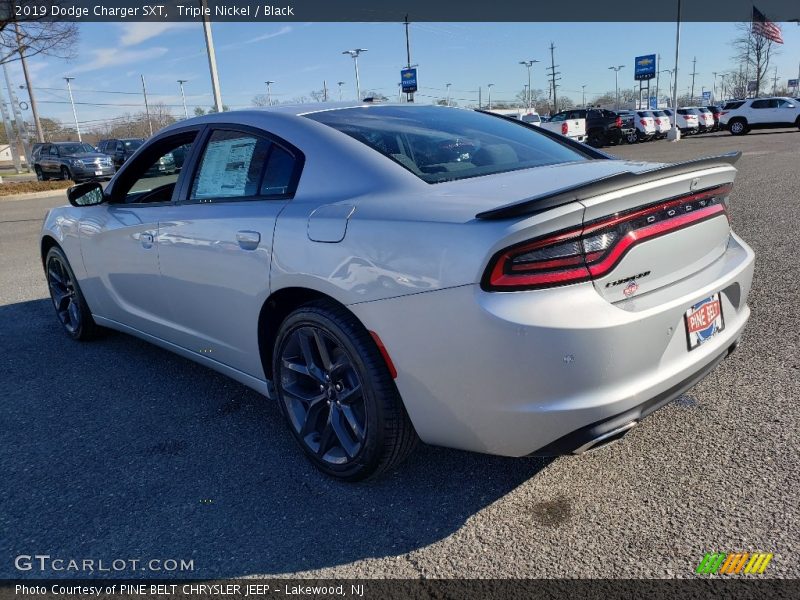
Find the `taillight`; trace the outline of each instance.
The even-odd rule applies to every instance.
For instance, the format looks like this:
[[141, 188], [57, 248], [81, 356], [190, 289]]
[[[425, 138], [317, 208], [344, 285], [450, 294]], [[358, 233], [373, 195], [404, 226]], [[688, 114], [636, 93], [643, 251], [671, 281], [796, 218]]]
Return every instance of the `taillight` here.
[[692, 194], [685, 195], [645, 207], [626, 211], [572, 228], [514, 245], [495, 254], [486, 270], [481, 283], [483, 289], [489, 291], [511, 291], [547, 288], [582, 282], [602, 277], [614, 269], [631, 248], [640, 243], [721, 215], [727, 216], [727, 198], [733, 186], [727, 184]]
[[720, 117], [728, 113], [726, 112], [728, 111], [721, 111], [723, 112], [719, 112], [718, 115]]
[[618, 116], [615, 121], [615, 123], [616, 127], [621, 128], [622, 128], [622, 124], [623, 125], [621, 117]]
[[647, 121], [645, 119], [641, 119], [640, 122], [640, 124], [644, 127], [648, 126], [647, 125]]
[[563, 122], [561, 127], [561, 131], [562, 135], [566, 136], [568, 132], [568, 126], [566, 122]]

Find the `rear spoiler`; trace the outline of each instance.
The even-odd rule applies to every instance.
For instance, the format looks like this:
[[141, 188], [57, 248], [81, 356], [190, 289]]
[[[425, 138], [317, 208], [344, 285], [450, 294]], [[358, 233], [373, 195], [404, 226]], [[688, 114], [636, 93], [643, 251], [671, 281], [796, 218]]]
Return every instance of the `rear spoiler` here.
[[657, 181], [665, 178], [694, 172], [703, 169], [726, 165], [734, 165], [742, 155], [738, 151], [720, 155], [671, 164], [636, 173], [627, 171], [604, 177], [533, 197], [478, 213], [475, 218], [485, 220], [494, 220], [534, 215], [547, 210], [600, 195], [617, 191], [636, 185]]

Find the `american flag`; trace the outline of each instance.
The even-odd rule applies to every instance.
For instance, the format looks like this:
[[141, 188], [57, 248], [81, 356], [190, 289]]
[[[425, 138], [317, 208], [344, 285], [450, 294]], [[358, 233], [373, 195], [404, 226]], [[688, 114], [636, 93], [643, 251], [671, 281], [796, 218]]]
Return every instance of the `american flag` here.
[[752, 32], [757, 35], [761, 36], [780, 44], [784, 43], [779, 26], [767, 19], [765, 15], [754, 6], [753, 5], [752, 20]]

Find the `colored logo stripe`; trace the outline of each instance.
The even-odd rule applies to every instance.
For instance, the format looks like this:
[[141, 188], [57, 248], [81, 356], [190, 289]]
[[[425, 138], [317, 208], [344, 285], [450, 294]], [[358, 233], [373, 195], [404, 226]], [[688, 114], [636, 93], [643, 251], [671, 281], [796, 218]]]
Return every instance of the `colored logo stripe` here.
[[739, 574], [743, 573], [748, 574], [763, 574], [774, 555], [771, 553], [706, 553], [696, 570], [696, 574]]

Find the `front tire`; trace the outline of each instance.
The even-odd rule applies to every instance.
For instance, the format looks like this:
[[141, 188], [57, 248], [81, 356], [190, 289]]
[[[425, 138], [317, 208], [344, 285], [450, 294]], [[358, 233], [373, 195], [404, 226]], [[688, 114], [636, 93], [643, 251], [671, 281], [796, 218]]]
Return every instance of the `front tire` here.
[[37, 178], [38, 181], [45, 181], [46, 179], [42, 170], [40, 166], [37, 164], [34, 168], [35, 174]]
[[55, 246], [48, 251], [45, 260], [45, 269], [47, 281], [52, 301], [58, 318], [66, 334], [74, 340], [87, 340], [93, 338], [97, 334], [98, 328], [86, 303], [74, 274], [64, 253], [59, 247]]
[[67, 166], [62, 166], [60, 171], [62, 180], [71, 180], [72, 178], [71, 174]]
[[370, 333], [348, 311], [330, 302], [320, 301], [303, 305], [289, 315], [281, 325], [276, 339], [273, 356], [273, 375], [280, 408], [293, 435], [310, 461], [325, 474], [341, 480], [356, 481], [380, 474], [400, 463], [416, 445], [417, 437], [388, 368]]

